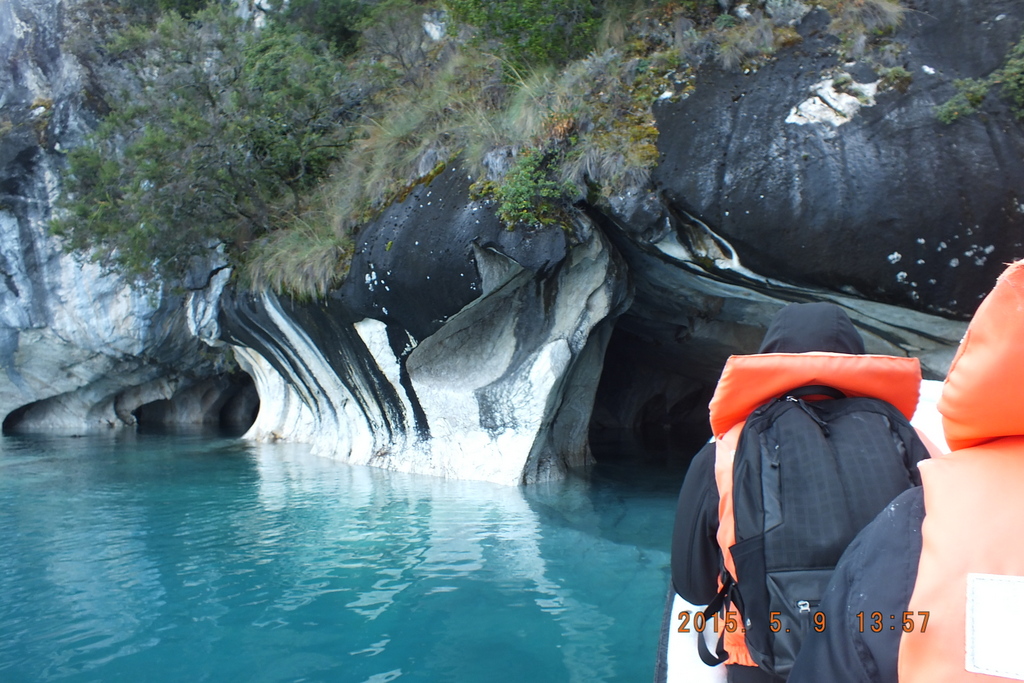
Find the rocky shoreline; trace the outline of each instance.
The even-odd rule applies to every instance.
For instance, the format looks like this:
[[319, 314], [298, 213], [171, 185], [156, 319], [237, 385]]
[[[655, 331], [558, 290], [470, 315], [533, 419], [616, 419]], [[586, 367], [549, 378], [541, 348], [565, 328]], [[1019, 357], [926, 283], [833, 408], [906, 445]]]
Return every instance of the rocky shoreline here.
[[[470, 178], [456, 161], [362, 229], [350, 272], [342, 285], [322, 300], [300, 302], [266, 292], [239, 291], [222, 263], [213, 263], [183, 290], [139, 290], [61, 248], [46, 228], [58, 193], [62, 151], [80, 143], [97, 118], [87, 104], [88, 78], [72, 55], [60, 49], [69, 0], [15, 0], [0, 9], [0, 86], [0, 251], [5, 287], [0, 288], [0, 404], [6, 431], [60, 430], [70, 434], [153, 422], [252, 420], [247, 439], [306, 441], [324, 456], [397, 470], [516, 484], [555, 479], [592, 461], [588, 440], [592, 431], [703, 434], [711, 389], [728, 355], [753, 351], [775, 311], [791, 301], [831, 300], [845, 308], [865, 338], [869, 352], [918, 356], [928, 379], [942, 379], [976, 303], [1006, 262], [1024, 256], [1024, 128], [1005, 104], [992, 99], [984, 114], [947, 125], [935, 119], [934, 108], [954, 94], [954, 79], [991, 74], [1024, 30], [1024, 10], [1009, 0], [915, 2], [896, 37], [905, 47], [900, 59], [910, 78], [903, 89], [880, 87], [880, 70], [868, 64], [837, 63], [823, 10], [810, 13], [797, 28], [803, 39], [749, 74], [708, 67], [687, 99], [657, 105], [660, 162], [649, 187], [625, 189], [605, 205], [582, 206], [570, 224], [539, 230], [506, 230], [487, 202], [470, 196]], [[848, 109], [835, 85], [841, 73], [872, 91]]]

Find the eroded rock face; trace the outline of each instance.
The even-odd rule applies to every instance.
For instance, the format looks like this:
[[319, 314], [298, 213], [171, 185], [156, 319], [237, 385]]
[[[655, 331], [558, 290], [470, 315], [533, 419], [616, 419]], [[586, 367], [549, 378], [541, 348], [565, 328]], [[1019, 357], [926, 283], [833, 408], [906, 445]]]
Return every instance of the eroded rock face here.
[[[1009, 48], [1022, 38], [1024, 11], [1012, 0], [916, 0], [893, 36], [889, 56], [867, 52], [856, 61], [839, 63], [836, 38], [829, 33], [829, 16], [821, 9], [810, 14], [797, 27], [803, 39], [752, 73], [703, 68], [692, 96], [676, 104], [660, 104], [656, 110], [664, 157], [654, 179], [671, 205], [696, 215], [732, 244], [741, 262], [752, 270], [775, 279], [826, 288], [943, 316], [968, 318], [1008, 261], [1024, 256], [1024, 129], [994, 86], [981, 113], [947, 126], [936, 118], [935, 109], [956, 94], [954, 79], [987, 77], [1003, 66]], [[892, 85], [883, 80], [890, 66], [906, 69], [907, 78]]]
[[[986, 78], [1004, 65], [1009, 48], [1022, 38], [1024, 12], [1018, 2], [912, 1], [902, 27], [893, 34], [891, 58], [865, 51], [855, 62], [839, 61], [838, 39], [829, 33], [830, 16], [814, 10], [796, 26], [803, 40], [753, 70], [725, 71], [705, 64], [688, 99], [656, 105], [663, 158], [653, 176], [654, 188], [625, 192], [611, 201], [601, 226], [625, 259], [636, 288], [635, 304], [620, 320], [612, 340], [594, 414], [595, 431], [625, 430], [677, 452], [691, 447], [686, 437], [706, 432], [706, 402], [728, 354], [755, 352], [769, 319], [785, 302], [831, 300], [844, 307], [864, 336], [869, 352], [919, 356], [926, 378], [942, 379], [977, 301], [988, 292], [1005, 263], [1023, 256], [1024, 129], [994, 86], [980, 113], [949, 125], [939, 122], [934, 109], [955, 95], [955, 78]], [[907, 77], [895, 86], [883, 80], [889, 67], [905, 68]]]
[[[0, 357], [5, 372], [0, 376], [0, 409], [7, 430], [56, 430], [73, 433], [134, 424], [133, 410], [148, 401], [165, 399], [219, 370], [189, 331], [182, 297], [133, 289], [121, 279], [104, 274], [97, 266], [64, 253], [46, 228], [58, 193], [63, 151], [80, 143], [96, 119], [85, 104], [87, 79], [80, 64], [61, 47], [70, 27], [69, 4], [52, 0], [12, 0], [0, 4], [0, 101], [0, 305]], [[200, 289], [195, 296], [216, 299], [218, 293]]]
[[[91, 125], [78, 65], [59, 50], [64, 4], [55, 0], [16, 0], [0, 5], [0, 56], [19, 68], [0, 74], [0, 126], [9, 124], [0, 140], [0, 359], [0, 406], [12, 427], [78, 430], [142, 420], [160, 424], [254, 411], [253, 394], [211, 377], [222, 369], [200, 346], [228, 344], [258, 393], [258, 413], [247, 437], [309, 442], [320, 455], [386, 468], [515, 484], [555, 478], [590, 461], [589, 435], [625, 431], [679, 453], [707, 435], [707, 401], [728, 354], [754, 352], [772, 316], [788, 302], [830, 300], [844, 307], [865, 338], [869, 352], [919, 356], [927, 377], [942, 378], [978, 296], [990, 288], [1003, 263], [1020, 255], [1021, 127], [995, 97], [986, 102], [986, 114], [945, 127], [931, 110], [953, 94], [952, 79], [991, 73], [1020, 34], [1024, 12], [1008, 0], [918, 2], [897, 36], [911, 81], [905, 91], [881, 88], [878, 64], [838, 64], [826, 14], [815, 10], [797, 27], [804, 39], [749, 75], [705, 70], [689, 99], [658, 107], [663, 159], [650, 188], [632, 188], [562, 228], [507, 231], [487, 204], [469, 199], [467, 172], [456, 163], [362, 230], [351, 271], [341, 288], [322, 301], [306, 302], [230, 289], [228, 271], [213, 264], [184, 298], [139, 292], [62, 253], [44, 229], [56, 195], [61, 149], [77, 144]], [[865, 87], [860, 100], [836, 87], [838, 70]]]
[[228, 433], [240, 434], [249, 429], [254, 422], [259, 408], [259, 395], [251, 376], [241, 371], [235, 373], [217, 375], [188, 384], [177, 391], [169, 392], [167, 397], [161, 396], [151, 401], [140, 402], [130, 413], [141, 428], [173, 428], [185, 425], [222, 428]]
[[730, 244], [692, 216], [677, 213], [655, 193], [632, 198], [645, 207], [622, 214], [629, 216], [647, 215], [648, 223], [620, 223], [616, 217], [606, 217], [602, 226], [624, 258], [636, 289], [632, 307], [619, 319], [605, 361], [605, 370], [596, 399], [593, 428], [599, 437], [618, 432], [632, 433], [649, 449], [663, 451], [669, 459], [687, 459], [709, 435], [707, 405], [728, 355], [755, 353], [772, 318], [785, 305], [796, 302], [830, 301], [844, 308], [865, 341], [867, 353], [919, 357], [925, 379], [943, 379], [967, 325], [962, 322], [808, 285], [796, 285], [760, 275], [743, 266]]
[[327, 301], [303, 304], [265, 294], [236, 296], [223, 305], [220, 338], [233, 345], [240, 364], [255, 378], [261, 399], [259, 416], [248, 435], [252, 438], [309, 441], [320, 454], [356, 463], [415, 472], [516, 484], [556, 478], [591, 461], [587, 434], [591, 406], [613, 321], [629, 301], [623, 265], [602, 234], [583, 216], [568, 235], [560, 227], [528, 235], [507, 232], [484, 205], [468, 199], [468, 179], [455, 167], [392, 208], [361, 235], [360, 252], [346, 285]]

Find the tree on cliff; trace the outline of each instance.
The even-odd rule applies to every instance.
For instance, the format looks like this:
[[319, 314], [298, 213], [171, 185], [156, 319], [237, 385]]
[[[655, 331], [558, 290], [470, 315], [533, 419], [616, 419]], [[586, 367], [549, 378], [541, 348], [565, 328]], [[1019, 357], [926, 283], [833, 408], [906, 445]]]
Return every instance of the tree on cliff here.
[[347, 114], [354, 106], [344, 98], [343, 67], [328, 48], [305, 34], [277, 27], [251, 32], [227, 8], [211, 7], [186, 20], [176, 13], [165, 14], [153, 28], [137, 27], [123, 32], [108, 49], [134, 72], [136, 81], [110, 97], [111, 111], [87, 145], [70, 152], [64, 215], [53, 226], [72, 249], [92, 249], [99, 261], [142, 280], [156, 275], [175, 278], [186, 273], [193, 259], [221, 242], [237, 254], [256, 238], [296, 220], [308, 221], [310, 198], [348, 141]]
[[[646, 187], [659, 156], [653, 103], [689, 96], [701, 64], [715, 56], [723, 66], [755, 68], [781, 47], [803, 40], [792, 25], [810, 8], [793, 0], [760, 0], [731, 14], [719, 0], [637, 3], [628, 0], [528, 0], [297, 0], [267, 0], [257, 8], [269, 23], [261, 29], [234, 16], [235, 0], [81, 0], [98, 9], [83, 24], [83, 49], [107, 70], [91, 78], [107, 92], [89, 94], [97, 112], [110, 112], [88, 144], [70, 153], [63, 212], [54, 227], [72, 249], [88, 249], [109, 267], [136, 278], [179, 277], [211, 250], [225, 244], [229, 261], [247, 283], [303, 296], [323, 295], [346, 275], [353, 231], [459, 157], [475, 180], [472, 191], [493, 204], [508, 226], [566, 225], [579, 199], [598, 205], [621, 191]], [[845, 36], [839, 45], [862, 51], [869, 37], [898, 22], [903, 13], [897, 0], [822, 0]], [[114, 43], [96, 48], [97, 25], [123, 26], [135, 20], [146, 25], [122, 30]], [[116, 85], [126, 69], [135, 76], [123, 87]]]

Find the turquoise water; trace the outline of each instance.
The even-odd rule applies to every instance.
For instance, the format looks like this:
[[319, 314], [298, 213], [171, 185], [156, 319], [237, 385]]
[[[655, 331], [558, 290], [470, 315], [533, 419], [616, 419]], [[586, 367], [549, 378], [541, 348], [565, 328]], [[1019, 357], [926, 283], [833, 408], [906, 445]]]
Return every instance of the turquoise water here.
[[401, 474], [347, 465], [310, 455], [302, 445], [253, 445], [228, 438], [132, 434], [115, 437], [53, 438], [4, 436], [0, 442], [0, 681], [11, 683], [47, 681], [248, 681], [401, 681], [651, 681], [668, 571], [670, 527], [681, 475], [654, 468], [600, 466], [588, 477], [525, 489]]

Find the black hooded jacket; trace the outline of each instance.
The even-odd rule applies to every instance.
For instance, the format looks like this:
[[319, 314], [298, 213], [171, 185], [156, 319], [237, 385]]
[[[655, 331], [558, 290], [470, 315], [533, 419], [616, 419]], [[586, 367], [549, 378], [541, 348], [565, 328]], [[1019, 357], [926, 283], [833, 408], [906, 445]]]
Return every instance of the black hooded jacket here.
[[[672, 583], [676, 593], [694, 605], [707, 605], [719, 591], [717, 582], [721, 567], [721, 558], [717, 540], [719, 496], [714, 474], [715, 460], [715, 445], [709, 442], [694, 458], [688, 470], [679, 496], [672, 541], [671, 559]], [[844, 311], [838, 306], [828, 303], [789, 304], [779, 312], [769, 326], [758, 353], [787, 353], [826, 352], [860, 354], [865, 352], [863, 340]]]

